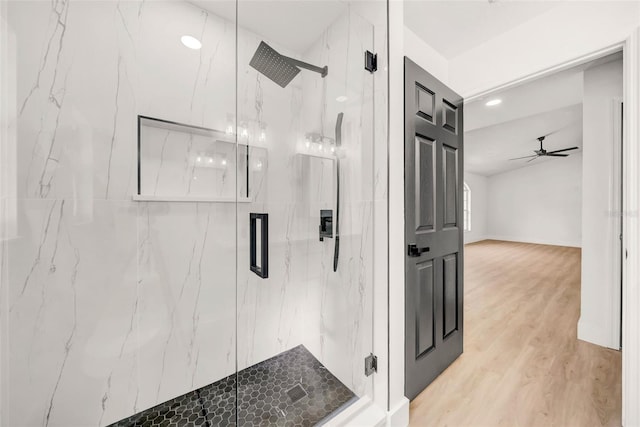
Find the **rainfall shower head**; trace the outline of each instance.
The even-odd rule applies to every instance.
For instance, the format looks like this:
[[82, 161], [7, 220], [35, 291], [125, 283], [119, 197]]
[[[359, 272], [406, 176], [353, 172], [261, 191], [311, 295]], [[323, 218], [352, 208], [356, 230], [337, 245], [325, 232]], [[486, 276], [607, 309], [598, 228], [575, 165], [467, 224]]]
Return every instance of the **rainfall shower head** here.
[[328, 67], [317, 67], [280, 54], [262, 40], [250, 62], [250, 66], [252, 67], [283, 88], [287, 86], [300, 71], [300, 67], [320, 73], [323, 78], [328, 74]]
[[284, 57], [273, 49], [262, 40], [249, 65], [282, 87], [286, 87], [290, 82], [301, 70], [293, 65]]

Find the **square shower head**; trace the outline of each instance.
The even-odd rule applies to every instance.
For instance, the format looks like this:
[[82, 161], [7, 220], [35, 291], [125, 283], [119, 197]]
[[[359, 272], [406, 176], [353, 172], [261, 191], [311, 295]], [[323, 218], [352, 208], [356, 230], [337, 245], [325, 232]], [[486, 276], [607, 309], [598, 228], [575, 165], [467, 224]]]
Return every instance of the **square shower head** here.
[[250, 62], [252, 67], [283, 88], [287, 86], [300, 71], [298, 67], [292, 64], [283, 56], [273, 49], [262, 40], [259, 46]]

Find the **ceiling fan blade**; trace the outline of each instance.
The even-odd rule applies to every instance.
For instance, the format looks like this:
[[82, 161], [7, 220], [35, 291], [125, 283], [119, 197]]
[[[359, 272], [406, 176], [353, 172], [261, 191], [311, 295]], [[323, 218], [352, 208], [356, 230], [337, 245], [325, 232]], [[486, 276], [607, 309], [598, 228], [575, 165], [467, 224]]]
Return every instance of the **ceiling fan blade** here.
[[561, 157], [566, 157], [570, 155], [568, 154], [559, 154], [551, 153], [547, 153], [546, 156]]
[[533, 157], [537, 157], [538, 155], [537, 154], [533, 155], [527, 156], [515, 158], [508, 159], [511, 160], [516, 160], [529, 158]]
[[527, 161], [527, 163], [532, 161], [538, 158], [540, 156], [537, 156]]
[[580, 148], [578, 147], [570, 147], [572, 148], [568, 148], [557, 150], [552, 151], [547, 153], [548, 154], [553, 154], [566, 151], [574, 150]]
[[556, 130], [551, 132], [544, 135], [544, 137], [547, 137], [556, 134], [565, 129], [569, 127], [571, 125], [566, 125], [568, 126], [564, 126]]

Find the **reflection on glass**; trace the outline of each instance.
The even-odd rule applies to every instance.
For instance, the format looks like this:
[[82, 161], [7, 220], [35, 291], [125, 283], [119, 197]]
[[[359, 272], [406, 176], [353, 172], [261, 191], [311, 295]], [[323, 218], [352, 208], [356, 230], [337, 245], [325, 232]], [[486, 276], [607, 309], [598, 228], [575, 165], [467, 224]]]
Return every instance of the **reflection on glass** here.
[[[269, 242], [269, 280], [263, 280], [242, 268], [249, 249], [242, 226], [244, 207], [238, 212], [238, 364], [238, 424], [268, 420], [273, 424], [314, 424], [340, 413], [360, 397], [372, 394], [372, 380], [364, 374], [364, 356], [371, 352], [372, 244], [369, 210], [372, 197], [373, 137], [373, 75], [363, 68], [364, 50], [373, 50], [374, 26], [354, 11], [349, 2], [305, 2], [291, 3], [269, 1], [238, 5], [238, 121], [247, 124], [251, 120], [268, 124], [267, 152], [269, 163], [263, 166], [262, 186], [246, 209], [268, 212], [271, 219]], [[336, 251], [336, 238], [319, 239], [320, 213], [329, 209], [339, 215], [333, 224], [340, 224], [340, 250]], [[291, 17], [275, 32], [270, 29], [267, 21], [255, 18], [266, 15]], [[248, 133], [248, 145], [260, 145], [260, 134]], [[337, 252], [340, 259], [334, 272], [334, 257]]]
[[[2, 103], [1, 163], [2, 289], [6, 310], [0, 339], [12, 346], [1, 346], [2, 392], [2, 425], [146, 425], [159, 421], [173, 425], [189, 421], [197, 425], [314, 424], [343, 411], [359, 398], [373, 395], [372, 379], [363, 374], [363, 359], [372, 349], [372, 236], [373, 76], [362, 68], [363, 49], [373, 50], [374, 25], [345, 1], [162, 1], [8, 1], [0, 2]], [[270, 266], [268, 278], [250, 272], [249, 214], [268, 213], [270, 220], [257, 226], [269, 230], [269, 241], [256, 240], [258, 263]], [[333, 272], [334, 238], [318, 239], [321, 210], [336, 211], [340, 199], [340, 265]], [[336, 118], [343, 111], [342, 146], [337, 145]], [[257, 52], [274, 56], [261, 58], [262, 72], [249, 65]], [[385, 3], [371, 2], [384, 15]]]

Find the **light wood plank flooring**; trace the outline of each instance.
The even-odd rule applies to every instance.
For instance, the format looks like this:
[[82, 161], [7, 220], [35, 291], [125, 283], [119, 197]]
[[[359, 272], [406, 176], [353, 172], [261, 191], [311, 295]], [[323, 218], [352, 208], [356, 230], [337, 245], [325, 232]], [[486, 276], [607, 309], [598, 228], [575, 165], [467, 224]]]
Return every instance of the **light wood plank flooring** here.
[[577, 340], [576, 331], [580, 308], [580, 249], [563, 247], [494, 241], [485, 241], [465, 246], [464, 353], [438, 378], [411, 403], [410, 426], [621, 426], [621, 353]]

